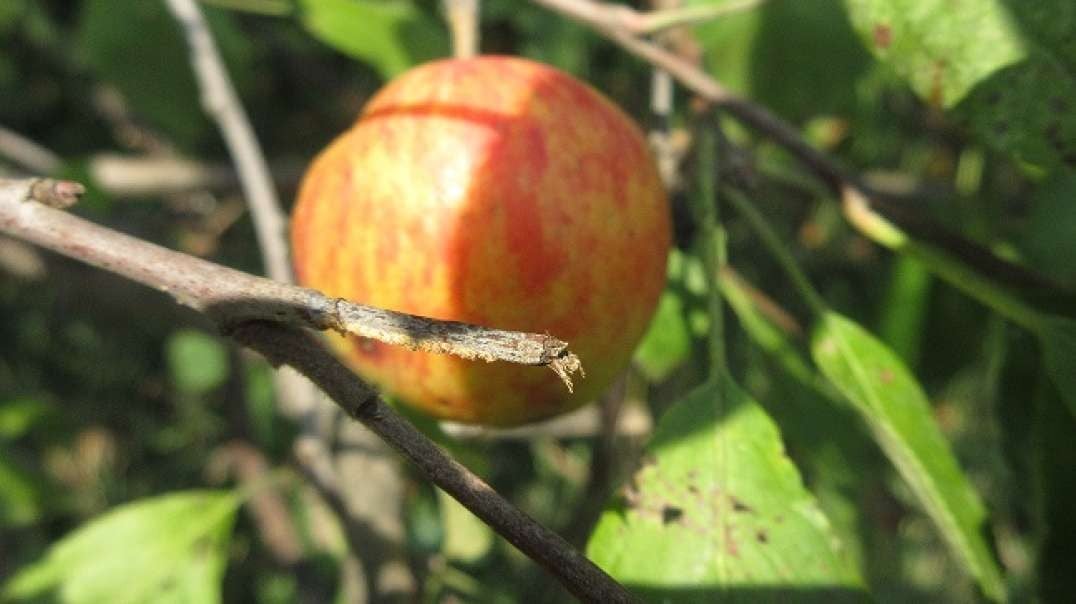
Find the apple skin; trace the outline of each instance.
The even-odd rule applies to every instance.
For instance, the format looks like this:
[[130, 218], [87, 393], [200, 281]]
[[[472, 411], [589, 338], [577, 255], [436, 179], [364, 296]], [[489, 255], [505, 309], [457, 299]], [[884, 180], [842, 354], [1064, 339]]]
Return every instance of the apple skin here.
[[417, 352], [360, 338], [333, 336], [353, 370], [389, 393], [437, 418], [494, 426], [518, 425], [569, 411], [597, 397], [625, 366], [649, 323], [664, 283], [671, 228], [667, 196], [642, 134], [633, 121], [596, 90], [551, 67], [519, 58], [489, 56], [433, 62], [413, 69], [388, 84], [368, 104], [357, 122], [318, 156], [304, 177], [292, 219], [293, 258], [300, 282], [333, 296], [408, 313], [517, 331], [547, 333], [568, 342], [587, 372], [571, 394], [549, 368], [465, 360], [451, 356]]

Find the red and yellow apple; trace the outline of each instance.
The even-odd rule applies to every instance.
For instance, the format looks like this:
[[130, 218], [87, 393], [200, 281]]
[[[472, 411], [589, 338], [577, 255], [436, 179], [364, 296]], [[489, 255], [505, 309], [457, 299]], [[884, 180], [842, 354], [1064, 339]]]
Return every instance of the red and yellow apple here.
[[412, 314], [512, 330], [549, 334], [565, 341], [580, 358], [587, 375], [571, 394], [549, 368], [483, 362], [409, 350], [359, 338], [338, 339], [348, 362], [358, 373], [401, 400], [439, 418], [489, 425], [513, 425], [541, 419], [576, 408], [599, 394], [625, 366], [651, 318], [664, 282], [671, 223], [666, 195], [640, 130], [622, 111], [594, 89], [551, 67], [518, 58], [482, 57], [436, 62], [417, 67], [391, 82], [369, 102], [356, 124], [319, 155], [305, 175], [293, 215], [292, 238], [296, 270], [301, 283], [337, 297]]

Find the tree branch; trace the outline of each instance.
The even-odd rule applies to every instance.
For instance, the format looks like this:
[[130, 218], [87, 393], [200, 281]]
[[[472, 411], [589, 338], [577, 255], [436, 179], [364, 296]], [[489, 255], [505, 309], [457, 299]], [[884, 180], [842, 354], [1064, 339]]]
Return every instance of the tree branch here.
[[905, 204], [897, 203], [872, 190], [846, 171], [835, 161], [806, 142], [796, 128], [762, 107], [731, 92], [704, 71], [677, 55], [649, 41], [637, 37], [622, 23], [608, 17], [621, 7], [588, 0], [532, 0], [575, 21], [586, 24], [637, 57], [668, 72], [683, 85], [706, 101], [756, 130], [782, 147], [819, 178], [841, 199], [849, 188], [858, 192], [871, 209], [919, 238], [932, 244], [986, 274], [1022, 289], [1067, 293], [1064, 288], [1036, 272], [998, 257], [988, 250], [916, 214]]
[[191, 52], [191, 63], [198, 81], [203, 105], [207, 113], [217, 122], [237, 169], [242, 187], [245, 192], [268, 275], [273, 279], [288, 283], [293, 282], [286, 237], [286, 218], [280, 206], [266, 162], [250, 123], [228, 76], [221, 57], [202, 14], [194, 0], [167, 0], [167, 4], [182, 28]]
[[548, 365], [570, 385], [571, 373], [581, 368], [578, 358], [568, 350], [566, 343], [548, 335], [507, 331], [405, 314], [332, 298], [311, 289], [297, 287], [248, 274], [187, 255], [108, 229], [56, 209], [73, 204], [83, 188], [77, 183], [47, 179], [0, 180], [0, 230], [20, 238], [171, 294], [179, 303], [208, 314], [226, 330], [252, 320], [272, 321], [364, 337], [421, 351], [452, 354], [467, 359], [489, 361], [499, 360], [528, 365]]
[[[281, 284], [180, 254], [88, 222], [54, 208], [71, 206], [83, 189], [76, 183], [46, 179], [0, 180], [0, 230], [42, 246], [168, 292], [180, 302], [210, 315], [238, 342], [257, 351], [275, 365], [289, 365], [308, 377], [348, 414], [374, 432], [415, 465], [428, 478], [561, 581], [570, 592], [587, 602], [631, 602], [631, 596], [625, 589], [566, 542], [510, 504], [478, 477], [456, 462], [390, 408], [381, 398], [310, 335], [283, 321], [295, 321], [304, 326], [337, 327], [340, 320], [338, 306], [347, 303], [327, 298], [315, 292]], [[489, 330], [390, 313], [400, 332], [414, 339], [405, 329], [417, 323], [435, 326], [438, 334], [464, 335], [476, 330], [490, 336]]]

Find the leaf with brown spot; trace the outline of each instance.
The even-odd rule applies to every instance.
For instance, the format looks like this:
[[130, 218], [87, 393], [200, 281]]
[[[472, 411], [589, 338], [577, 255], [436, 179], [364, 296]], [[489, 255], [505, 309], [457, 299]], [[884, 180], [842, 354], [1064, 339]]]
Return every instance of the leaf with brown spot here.
[[[706, 384], [675, 405], [662, 419], [647, 449], [647, 460], [632, 478], [636, 488], [631, 505], [615, 505], [604, 513], [588, 545], [588, 555], [612, 575], [649, 600], [710, 602], [740, 590], [810, 588], [832, 598], [866, 600], [861, 578], [850, 564], [813, 496], [804, 487], [798, 471], [785, 454], [778, 429], [763, 409], [731, 380]], [[692, 585], [687, 592], [677, 588]]]

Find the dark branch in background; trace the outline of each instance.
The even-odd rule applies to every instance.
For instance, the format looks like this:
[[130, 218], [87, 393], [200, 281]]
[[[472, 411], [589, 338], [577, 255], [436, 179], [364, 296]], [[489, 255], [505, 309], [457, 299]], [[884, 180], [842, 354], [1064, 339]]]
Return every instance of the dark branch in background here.
[[796, 128], [760, 106], [734, 94], [700, 68], [656, 44], [636, 36], [623, 18], [624, 7], [588, 0], [532, 0], [573, 20], [586, 24], [637, 57], [668, 72], [684, 86], [712, 105], [751, 127], [789, 152], [819, 178], [840, 198], [844, 198], [846, 190], [852, 189], [867, 201], [870, 208], [923, 241], [930, 243], [975, 267], [977, 271], [1024, 290], [1072, 295], [1064, 288], [1036, 272], [998, 257], [989, 250], [948, 230], [924, 217], [905, 204], [898, 203], [871, 189], [847, 172], [835, 161], [806, 142]]
[[553, 532], [540, 525], [513, 506], [471, 472], [450, 457], [385, 404], [376, 393], [336, 359], [313, 336], [283, 322], [309, 315], [298, 324], [331, 327], [324, 319], [327, 307], [312, 309], [302, 303], [317, 293], [268, 281], [175, 252], [93, 224], [46, 205], [65, 207], [76, 201], [83, 188], [77, 183], [40, 179], [0, 181], [0, 230], [50, 249], [171, 293], [182, 303], [207, 314], [240, 343], [261, 353], [275, 365], [289, 365], [302, 373], [333, 399], [348, 415], [362, 423], [419, 468], [424, 475], [561, 581], [572, 594], [587, 602], [631, 602], [631, 595], [619, 584]]

